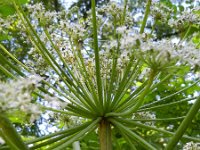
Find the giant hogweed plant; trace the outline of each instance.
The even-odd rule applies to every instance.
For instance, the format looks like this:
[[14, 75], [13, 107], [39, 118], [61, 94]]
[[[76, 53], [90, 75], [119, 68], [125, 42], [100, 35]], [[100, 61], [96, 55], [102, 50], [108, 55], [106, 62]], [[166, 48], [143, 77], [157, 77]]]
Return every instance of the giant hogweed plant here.
[[[199, 42], [195, 45], [187, 36], [191, 28], [189, 27], [183, 38], [177, 43], [173, 43], [171, 39], [155, 40], [152, 33], [144, 33], [147, 20], [150, 14], [151, 0], [147, 0], [146, 8], [143, 20], [139, 32], [133, 29], [133, 20], [127, 8], [127, 0], [125, 0], [123, 6], [113, 3], [101, 8], [95, 8], [95, 0], [92, 0], [92, 9], [88, 13], [89, 17], [85, 20], [78, 16], [77, 22], [71, 22], [66, 17], [71, 15], [71, 12], [47, 12], [41, 4], [31, 5], [25, 6], [26, 13], [23, 8], [17, 1], [13, 0], [10, 3], [16, 8], [16, 15], [7, 17], [5, 20], [1, 19], [1, 28], [5, 30], [9, 28], [14, 24], [16, 29], [20, 29], [21, 38], [26, 42], [32, 45], [29, 51], [30, 55], [21, 62], [1, 44], [0, 62], [8, 66], [0, 65], [0, 70], [11, 79], [7, 82], [2, 82], [0, 88], [0, 135], [5, 143], [2, 149], [24, 150], [29, 149], [49, 149], [61, 150], [65, 149], [75, 141], [81, 141], [84, 137], [93, 132], [98, 133], [101, 150], [111, 150], [113, 146], [112, 141], [112, 131], [117, 129], [133, 150], [137, 149], [137, 145], [149, 150], [154, 150], [159, 148], [154, 144], [149, 142], [134, 130], [135, 127], [147, 130], [153, 130], [170, 137], [164, 149], [169, 150], [174, 148], [180, 139], [184, 139], [191, 143], [186, 146], [195, 144], [190, 141], [196, 142], [200, 142], [200, 138], [183, 135], [187, 128], [197, 113], [200, 107], [200, 99], [198, 95], [190, 97], [184, 96], [184, 98], [174, 102], [167, 102], [171, 99], [197, 84], [199, 84], [199, 78], [195, 79], [194, 83], [183, 88], [169, 95], [163, 97], [158, 100], [149, 100], [148, 95], [155, 91], [162, 84], [166, 84], [179, 75], [177, 74], [183, 67], [192, 68], [198, 68], [199, 62]], [[80, 118], [83, 120], [73, 127], [31, 140], [23, 141], [19, 134], [15, 129], [9, 119], [12, 117], [17, 118], [19, 114], [25, 118], [29, 118], [32, 123], [37, 117], [46, 111], [53, 112], [63, 116], [72, 116]], [[174, 105], [178, 105], [191, 100], [195, 100], [190, 109], [185, 116], [177, 116], [177, 118], [156, 118], [153, 109]], [[176, 131], [172, 132], [159, 128], [148, 122], [154, 121], [171, 120], [176, 121], [180, 119], [184, 119]], [[187, 17], [184, 13], [182, 17], [182, 22], [178, 21], [178, 25], [190, 22], [189, 26], [193, 25], [198, 26], [198, 13], [199, 8], [195, 8]], [[177, 26], [176, 18], [170, 21], [164, 18], [173, 27]], [[163, 13], [157, 12], [156, 16], [165, 17]], [[78, 8], [74, 8], [72, 11], [76, 12]]]

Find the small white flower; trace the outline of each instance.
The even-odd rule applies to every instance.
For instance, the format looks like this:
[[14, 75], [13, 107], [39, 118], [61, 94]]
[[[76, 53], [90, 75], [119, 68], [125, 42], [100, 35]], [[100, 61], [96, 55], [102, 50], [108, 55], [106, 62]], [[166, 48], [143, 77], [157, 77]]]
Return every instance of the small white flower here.
[[0, 112], [11, 114], [12, 114], [14, 111], [19, 110], [27, 114], [29, 114], [29, 113], [33, 115], [37, 114], [37, 115], [41, 113], [38, 106], [32, 103], [31, 102], [32, 99], [31, 94], [34, 89], [39, 86], [39, 82], [43, 79], [40, 76], [36, 75], [30, 75], [30, 77], [28, 78], [22, 78], [15, 81], [11, 81], [6, 83], [1, 83], [0, 86]]
[[116, 29], [117, 33], [122, 34], [124, 34], [126, 31], [126, 26], [123, 26], [119, 27]]
[[[146, 112], [138, 112], [134, 114], [133, 113], [132, 119], [137, 119], [135, 120], [140, 119], [145, 119], [143, 120], [148, 119], [156, 119], [156, 115], [153, 113], [148, 111]], [[154, 126], [154, 122], [145, 122], [146, 125], [149, 125]]]
[[52, 107], [53, 108], [57, 108], [55, 109], [60, 108], [62, 108], [60, 109], [67, 107], [65, 106], [69, 103], [66, 102], [63, 102], [56, 97], [51, 96], [47, 95], [45, 95], [44, 99], [48, 102], [47, 105], [48, 106]]
[[5, 143], [5, 142], [0, 136], [0, 145]]
[[180, 25], [189, 24], [195, 24], [199, 25], [200, 23], [200, 17], [199, 13], [197, 13], [199, 9], [199, 7], [195, 8], [191, 10], [186, 10], [181, 13], [179, 17], [178, 14], [176, 19], [170, 19], [168, 23], [171, 27], [175, 27], [179, 28]]
[[200, 150], [200, 143], [189, 142], [184, 145], [183, 150]]

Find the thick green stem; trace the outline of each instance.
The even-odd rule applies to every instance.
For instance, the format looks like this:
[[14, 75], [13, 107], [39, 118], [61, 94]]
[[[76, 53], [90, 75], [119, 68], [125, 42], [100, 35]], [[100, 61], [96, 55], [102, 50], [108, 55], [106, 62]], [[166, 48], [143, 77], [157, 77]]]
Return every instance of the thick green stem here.
[[28, 150], [28, 147], [25, 145], [20, 136], [15, 129], [9, 119], [7, 119], [5, 115], [1, 114], [0, 115], [0, 130], [1, 134], [6, 142], [12, 150]]
[[112, 142], [111, 131], [111, 127], [110, 123], [105, 119], [102, 119], [99, 126], [99, 130], [100, 144], [100, 150], [112, 150]]
[[140, 33], [141, 35], [144, 31], [144, 27], [145, 28], [148, 17], [150, 10], [150, 8], [152, 0], [147, 0], [146, 8], [145, 13], [144, 19], [143, 20], [142, 25], [140, 29]]
[[166, 150], [171, 150], [175, 147], [179, 140], [180, 139], [181, 139], [184, 133], [188, 127], [189, 125], [192, 121], [195, 116], [200, 108], [200, 96], [193, 105], [186, 116], [184, 120], [183, 120], [181, 124], [177, 130], [175, 134], [169, 142], [166, 148]]

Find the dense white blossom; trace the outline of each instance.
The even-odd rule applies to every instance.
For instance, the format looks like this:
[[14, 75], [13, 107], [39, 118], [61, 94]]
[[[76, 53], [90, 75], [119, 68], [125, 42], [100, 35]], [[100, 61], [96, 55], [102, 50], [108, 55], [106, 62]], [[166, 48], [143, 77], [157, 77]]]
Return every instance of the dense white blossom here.
[[200, 143], [189, 142], [184, 145], [183, 150], [200, 150]]
[[125, 50], [131, 50], [136, 47], [138, 43], [139, 44], [138, 42], [142, 41], [144, 37], [144, 36], [143, 34], [139, 34], [135, 32], [133, 31], [135, 30], [129, 30], [128, 33], [130, 34], [123, 34], [123, 35], [120, 42], [120, 49]]
[[[138, 112], [133, 114], [132, 119], [137, 119], [135, 120], [140, 119], [145, 119], [143, 120], [148, 119], [146, 120], [151, 119], [156, 119], [156, 115], [154, 113], [147, 111], [145, 112]], [[154, 126], [154, 122], [152, 121], [148, 122], [145, 122], [146, 125], [149, 125]]]
[[5, 143], [5, 140], [4, 142], [3, 138], [0, 137], [0, 145]]
[[49, 68], [49, 65], [42, 56], [42, 55], [36, 48], [32, 47], [28, 52], [29, 56], [28, 56], [29, 58], [26, 62], [25, 60], [25, 64], [30, 67], [32, 71], [42, 75], [46, 73]]
[[151, 14], [156, 21], [160, 20], [161, 21], [166, 22], [172, 14], [173, 11], [174, 10], [168, 7], [162, 3], [158, 2], [153, 2], [151, 8]]
[[122, 34], [126, 33], [127, 31], [127, 27], [125, 26], [121, 26], [116, 29], [117, 33]]
[[[168, 63], [172, 60], [175, 59], [180, 60], [185, 63], [185, 62], [192, 66], [199, 65], [200, 59], [200, 51], [196, 46], [196, 45], [191, 42], [185, 42], [178, 44], [173, 43], [172, 40], [168, 40], [165, 39], [158, 41], [153, 41], [149, 40], [145, 42], [141, 43], [141, 47], [140, 47], [143, 52], [151, 52], [155, 51], [156, 53], [156, 55], [155, 56], [151, 55], [147, 55], [147, 57], [152, 57], [152, 56], [154, 57], [150, 59], [155, 61], [155, 63], [159, 63], [160, 65], [164, 65]], [[147, 63], [148, 63], [148, 59], [145, 59]]]
[[47, 102], [46, 106], [49, 107], [57, 109], [59, 108], [64, 109], [68, 103], [60, 100], [57, 98], [59, 97], [46, 95], [44, 96], [44, 100], [48, 101]]
[[41, 111], [38, 105], [30, 102], [32, 101], [32, 97], [31, 95], [32, 91], [40, 85], [39, 83], [42, 79], [40, 76], [36, 75], [30, 75], [29, 78], [22, 78], [15, 81], [10, 81], [7, 83], [1, 82], [0, 87], [0, 112], [2, 113], [6, 113], [11, 114], [17, 110], [21, 111], [27, 114], [30, 114], [31, 118], [29, 119], [32, 121], [34, 121], [41, 112]]
[[173, 18], [173, 17], [169, 20], [168, 24], [172, 27], [177, 27], [177, 28], [185, 24], [192, 25], [190, 24], [195, 24], [200, 25], [200, 17], [199, 13], [198, 13], [200, 9], [198, 8], [200, 7], [196, 7], [190, 10], [186, 10], [182, 12], [181, 13], [178, 17], [177, 15], [177, 18]]
[[86, 120], [80, 117], [72, 116], [71, 117], [70, 115], [69, 120], [70, 121], [66, 122], [67, 127], [73, 127], [73, 126], [82, 124], [83, 120], [84, 121]]
[[184, 42], [180, 45], [180, 49], [175, 52], [174, 55], [179, 56], [180, 60], [187, 62], [192, 66], [196, 66], [194, 65], [200, 66], [200, 49], [196, 47], [196, 45], [194, 43], [190, 42]]

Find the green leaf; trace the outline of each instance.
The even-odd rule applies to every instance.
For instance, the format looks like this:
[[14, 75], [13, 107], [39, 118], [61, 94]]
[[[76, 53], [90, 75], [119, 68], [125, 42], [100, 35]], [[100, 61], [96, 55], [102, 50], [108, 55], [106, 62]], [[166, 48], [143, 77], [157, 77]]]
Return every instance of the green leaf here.
[[[13, 37], [10, 36], [5, 34], [1, 34], [0, 37], [0, 41], [7, 40], [9, 40]], [[1, 8], [0, 10], [1, 12]]]
[[[0, 6], [3, 5], [11, 5], [12, 3], [12, 1], [8, 0], [10, 1], [6, 0], [0, 0]], [[16, 1], [20, 4], [24, 4], [30, 1], [28, 0], [18, 0]]]
[[[13, 6], [11, 1], [5, 0], [0, 0], [0, 16], [1, 16], [5, 17], [11, 15], [15, 13], [15, 9], [14, 6]], [[30, 0], [18, 0], [20, 4], [24, 4], [28, 2]]]
[[26, 115], [26, 114], [18, 110], [17, 109], [14, 113], [10, 114], [7, 115], [10, 120], [15, 123], [23, 123], [25, 120], [27, 116]]
[[0, 133], [4, 139], [11, 149], [16, 150], [25, 150], [29, 149], [27, 147], [22, 140], [20, 136], [17, 132], [15, 128], [13, 126], [9, 119], [7, 119], [7, 117], [1, 114], [0, 115]]
[[181, 12], [184, 11], [184, 6], [180, 5], [179, 6], [178, 5], [179, 9]]
[[0, 14], [3, 16], [7, 16], [13, 14], [14, 14], [15, 10], [12, 6], [8, 5], [3, 4], [5, 5], [0, 5]]

